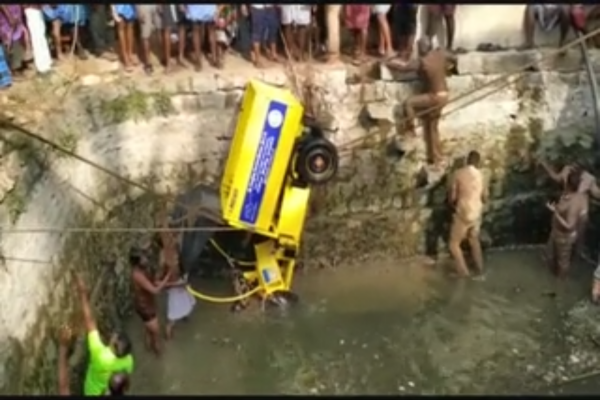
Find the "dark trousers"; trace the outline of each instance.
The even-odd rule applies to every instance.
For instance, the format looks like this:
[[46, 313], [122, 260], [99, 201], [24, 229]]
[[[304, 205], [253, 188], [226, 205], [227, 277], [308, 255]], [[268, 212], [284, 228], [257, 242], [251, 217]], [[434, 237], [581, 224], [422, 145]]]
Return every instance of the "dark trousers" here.
[[237, 7], [237, 8], [238, 17], [239, 16], [237, 20], [238, 28], [236, 36], [234, 40], [233, 47], [241, 54], [248, 58], [251, 50], [251, 28], [250, 17], [241, 15], [240, 6]]
[[92, 52], [97, 56], [113, 48], [115, 41], [114, 30], [108, 26], [108, 9], [106, 5], [98, 4], [94, 4], [91, 8], [89, 20], [89, 29]]
[[279, 36], [279, 21], [278, 12], [275, 7], [271, 7], [260, 9], [254, 7], [250, 7], [250, 12], [252, 36], [252, 43], [260, 43], [271, 44], [276, 43]]

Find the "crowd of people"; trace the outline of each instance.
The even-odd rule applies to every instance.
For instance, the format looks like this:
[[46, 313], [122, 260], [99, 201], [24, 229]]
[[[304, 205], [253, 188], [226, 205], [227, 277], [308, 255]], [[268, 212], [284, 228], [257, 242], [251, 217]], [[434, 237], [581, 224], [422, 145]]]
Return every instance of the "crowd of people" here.
[[359, 60], [366, 55], [366, 37], [371, 20], [377, 20], [379, 44], [375, 51], [382, 56], [389, 56], [397, 50], [407, 57], [416, 26], [416, 6], [402, 5], [347, 5], [343, 6], [251, 4], [231, 5], [116, 4], [110, 5], [90, 4], [24, 5], [8, 4], [0, 7], [0, 30], [2, 45], [0, 49], [0, 87], [7, 87], [33, 62], [36, 72], [43, 74], [49, 72], [53, 63], [61, 62], [69, 52], [86, 59], [91, 52], [95, 57], [121, 61], [125, 71], [133, 71], [139, 63], [146, 73], [153, 73], [151, 51], [156, 50], [159, 59], [167, 72], [179, 67], [193, 66], [197, 70], [202, 69], [204, 59], [217, 68], [223, 67], [226, 54], [236, 52], [249, 59], [258, 67], [264, 66], [268, 61], [277, 62], [283, 53], [297, 60], [306, 60], [310, 53], [332, 60], [339, 56], [339, 18], [356, 36], [355, 58]]
[[[352, 33], [354, 44], [353, 58], [356, 63], [362, 62], [371, 49], [376, 56], [389, 58], [398, 55], [404, 59], [409, 59], [416, 28], [417, 5], [406, 3], [372, 5], [291, 5], [257, 4], [224, 5], [208, 4], [185, 5], [163, 4], [91, 4], [23, 5], [9, 4], [0, 6], [0, 87], [6, 87], [22, 76], [23, 71], [32, 64], [40, 75], [49, 72], [54, 63], [60, 63], [69, 53], [81, 58], [92, 56], [112, 60], [120, 60], [125, 71], [134, 71], [138, 65], [149, 75], [154, 69], [151, 54], [154, 50], [167, 73], [180, 66], [201, 70], [204, 60], [221, 69], [228, 53], [235, 52], [250, 60], [258, 67], [280, 60], [282, 54], [297, 60], [304, 60], [313, 55], [326, 61], [336, 61], [340, 55], [340, 22]], [[447, 5], [425, 7], [431, 16], [427, 33], [433, 35], [436, 30], [436, 23], [446, 23], [448, 48], [453, 47], [454, 29], [454, 6]], [[376, 43], [372, 49], [368, 45], [369, 31], [376, 37]]]

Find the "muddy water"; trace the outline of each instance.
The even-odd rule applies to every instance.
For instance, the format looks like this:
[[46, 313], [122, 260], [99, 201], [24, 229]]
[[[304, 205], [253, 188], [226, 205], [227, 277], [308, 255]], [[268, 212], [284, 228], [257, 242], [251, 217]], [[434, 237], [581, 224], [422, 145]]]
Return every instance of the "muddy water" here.
[[[295, 287], [302, 300], [302, 304], [287, 315], [265, 315], [254, 309], [235, 316], [229, 313], [227, 306], [199, 303], [191, 320], [178, 327], [175, 339], [167, 344], [162, 359], [158, 360], [144, 351], [139, 320], [132, 319], [129, 329], [137, 344], [135, 348], [137, 367], [132, 391], [137, 394], [390, 394], [527, 393], [540, 390], [543, 361], [562, 352], [560, 314], [586, 295], [590, 270], [579, 265], [570, 281], [559, 287], [540, 264], [538, 251], [490, 252], [487, 260], [488, 272], [486, 281], [449, 281], [442, 267], [430, 267], [416, 261], [409, 262], [374, 257], [358, 264], [298, 275]], [[227, 285], [211, 282], [194, 282], [196, 286], [212, 293], [228, 293]]]

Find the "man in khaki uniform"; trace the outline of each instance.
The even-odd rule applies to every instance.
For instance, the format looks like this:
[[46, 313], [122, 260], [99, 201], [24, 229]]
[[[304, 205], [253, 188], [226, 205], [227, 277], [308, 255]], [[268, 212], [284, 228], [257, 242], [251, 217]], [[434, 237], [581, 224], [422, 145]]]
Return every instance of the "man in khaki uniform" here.
[[463, 240], [468, 239], [478, 276], [483, 274], [483, 259], [479, 235], [484, 203], [487, 201], [488, 192], [480, 166], [481, 156], [477, 151], [471, 151], [467, 157], [467, 165], [457, 170], [454, 175], [450, 189], [449, 198], [450, 203], [454, 208], [454, 212], [449, 243], [450, 252], [456, 263], [458, 277], [467, 277], [471, 274], [468, 269], [460, 246]]

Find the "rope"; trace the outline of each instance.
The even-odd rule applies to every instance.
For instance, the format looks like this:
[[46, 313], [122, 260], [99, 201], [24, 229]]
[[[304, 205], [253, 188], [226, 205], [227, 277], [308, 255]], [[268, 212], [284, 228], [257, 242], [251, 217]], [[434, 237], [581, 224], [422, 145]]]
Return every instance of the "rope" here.
[[125, 233], [148, 232], [213, 232], [234, 231], [238, 231], [239, 229], [231, 227], [190, 227], [168, 228], [147, 228], [143, 227], [137, 228], [97, 228], [75, 227], [73, 228], [20, 228], [10, 229], [0, 228], [0, 234], [6, 233], [15, 234], [40, 233]]
[[[160, 198], [162, 197], [148, 187], [125, 177], [72, 151], [69, 150], [60, 145], [33, 132], [8, 120], [0, 119], [0, 129], [14, 130], [39, 142], [48, 146], [53, 149], [69, 156], [94, 168], [99, 170], [108, 175], [127, 184], [127, 185], [135, 187], [156, 197]], [[174, 198], [167, 196], [165, 200], [173, 204], [181, 207], [188, 211], [192, 210], [196, 212], [200, 212], [204, 210], [214, 215], [211, 211], [203, 207], [189, 207], [185, 204], [175, 201]], [[211, 231], [211, 229], [206, 229], [207, 231]]]
[[236, 264], [240, 266], [255, 266], [257, 262], [253, 261], [250, 261], [238, 260], [230, 256], [222, 247], [218, 245], [216, 241], [212, 239], [209, 240], [209, 241], [213, 247], [217, 250], [217, 252], [227, 260], [230, 265], [232, 265]]
[[9, 261], [24, 262], [38, 264], [50, 264], [53, 262], [50, 260], [46, 260], [32, 259], [16, 257], [2, 256], [0, 256], [0, 261]]
[[[539, 60], [534, 61], [527, 64], [518, 71], [514, 71], [503, 75], [478, 87], [457, 96], [449, 100], [447, 104], [443, 106], [434, 106], [416, 113], [417, 126], [421, 128], [422, 124], [420, 118], [433, 111], [435, 111], [469, 96], [487, 87], [494, 85], [515, 75], [522, 74], [528, 69], [534, 67], [539, 63], [556, 56], [596, 35], [600, 34], [600, 28], [593, 30], [585, 35], [579, 36], [574, 40]], [[370, 133], [358, 138], [350, 140], [338, 146], [341, 155], [344, 150], [349, 151], [351, 146], [360, 145], [362, 141], [366, 138], [375, 136], [379, 136], [379, 133]], [[449, 115], [473, 103], [494, 93], [508, 85], [504, 85], [490, 91], [486, 95], [467, 102], [461, 106], [448, 112], [442, 114], [442, 117]], [[404, 117], [396, 124], [402, 124], [407, 122], [408, 118]], [[522, 78], [522, 75], [510, 82], [513, 83]]]
[[190, 284], [185, 287], [189, 293], [198, 298], [209, 302], [216, 303], [231, 303], [241, 301], [246, 299], [256, 294], [262, 289], [258, 286], [249, 291], [242, 294], [236, 296], [226, 297], [216, 297], [204, 294], [193, 289]]

